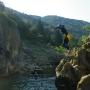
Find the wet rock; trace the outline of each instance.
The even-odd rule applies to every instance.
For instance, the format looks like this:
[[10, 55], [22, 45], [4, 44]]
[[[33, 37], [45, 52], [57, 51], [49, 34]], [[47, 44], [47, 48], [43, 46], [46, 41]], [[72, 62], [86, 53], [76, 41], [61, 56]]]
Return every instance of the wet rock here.
[[82, 77], [78, 83], [77, 88], [77, 90], [90, 90], [90, 74], [87, 75]]
[[77, 85], [73, 80], [68, 77], [60, 75], [60, 76], [57, 77], [55, 81], [55, 85], [57, 89], [58, 90], [76, 90], [76, 85]]
[[63, 67], [66, 62], [66, 61], [67, 60], [64, 59], [60, 60], [60, 61], [58, 65], [55, 70], [57, 78], [60, 74], [60, 70], [61, 71]]

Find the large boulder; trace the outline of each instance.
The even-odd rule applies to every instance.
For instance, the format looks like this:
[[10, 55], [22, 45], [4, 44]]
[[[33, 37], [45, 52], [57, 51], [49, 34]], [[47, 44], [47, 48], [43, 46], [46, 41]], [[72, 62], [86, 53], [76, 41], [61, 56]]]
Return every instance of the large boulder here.
[[57, 89], [58, 90], [76, 90], [77, 83], [76, 85], [75, 81], [74, 83], [73, 80], [65, 76], [59, 76], [57, 77], [56, 77], [55, 81], [55, 85]]
[[64, 59], [60, 60], [60, 61], [55, 70], [57, 78], [59, 76], [61, 71], [63, 67], [66, 62], [66, 61], [67, 60]]
[[[68, 59], [66, 63], [62, 64], [64, 63], [61, 63], [56, 67], [56, 77], [57, 75], [56, 81], [58, 81], [57, 84], [60, 80], [60, 84], [62, 81], [61, 82], [62, 79], [65, 80], [63, 79], [68, 78], [69, 81], [69, 78], [71, 82], [75, 82], [76, 86], [78, 82], [78, 84], [77, 88], [79, 88], [76, 90], [89, 90], [90, 89], [89, 84], [90, 86], [90, 38], [89, 36], [83, 44], [78, 51], [78, 54], [76, 62], [78, 63], [73, 64], [71, 59], [70, 63], [69, 61], [68, 63]], [[64, 76], [64, 78], [60, 78], [62, 77], [60, 76]], [[65, 81], [64, 85], [66, 83]], [[63, 64], [63, 66], [61, 65]], [[88, 76], [85, 76], [86, 75]], [[86, 77], [83, 77], [84, 76]], [[82, 89], [79, 89], [80, 88]]]
[[78, 83], [77, 88], [77, 90], [90, 90], [90, 74], [83, 76]]
[[89, 36], [86, 40], [86, 41], [82, 46], [80, 50], [78, 52], [78, 65], [84, 68], [85, 69], [89, 70], [90, 72], [90, 38]]

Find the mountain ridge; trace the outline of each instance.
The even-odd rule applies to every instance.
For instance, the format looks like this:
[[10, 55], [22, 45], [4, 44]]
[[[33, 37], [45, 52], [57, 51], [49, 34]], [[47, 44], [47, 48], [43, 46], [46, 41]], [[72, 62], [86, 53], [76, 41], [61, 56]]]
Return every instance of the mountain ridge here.
[[[24, 14], [12, 9], [8, 8], [1, 4], [0, 5], [0, 13], [7, 17], [11, 20], [15, 22], [17, 31], [14, 30], [15, 33], [18, 33], [19, 38], [20, 36], [20, 41], [17, 43], [20, 43], [20, 47], [18, 47], [17, 51], [19, 54], [18, 50], [20, 49], [20, 53], [19, 58], [17, 57], [19, 60], [14, 62], [17, 63], [21, 63], [21, 66], [18, 67], [24, 66], [22, 67], [26, 69], [27, 70], [28, 68], [28, 72], [32, 71], [31, 67], [32, 68], [35, 69], [36, 65], [37, 66], [42, 69], [43, 69], [43, 73], [54, 73], [55, 66], [57, 63], [62, 58], [63, 54], [64, 53], [60, 53], [55, 50], [55, 47], [61, 46], [63, 41], [63, 37], [62, 33], [58, 33], [56, 29], [54, 28], [59, 24], [64, 24], [67, 30], [73, 37], [72, 41], [74, 44], [75, 40], [76, 40], [77, 43], [79, 39], [80, 38], [84, 35], [89, 35], [90, 33], [90, 31], [87, 31], [82, 28], [86, 26], [86, 25], [90, 25], [90, 23], [76, 20], [68, 19], [56, 16], [49, 16], [43, 17], [30, 15]], [[10, 33], [12, 32], [14, 34], [13, 31], [13, 26], [12, 29], [10, 25], [8, 21], [7, 24], [8, 28], [6, 29], [11, 28], [11, 29]], [[24, 71], [23, 70], [19, 68], [19, 69], [14, 68], [14, 70], [9, 70], [11, 71], [15, 71], [15, 69], [19, 71], [19, 73]], [[1, 32], [0, 33], [2, 33], [2, 31], [6, 31], [5, 26], [5, 24]], [[2, 21], [4, 20], [5, 23], [5, 19], [7, 22], [7, 19], [4, 18], [3, 20], [2, 20], [0, 25], [4, 22]], [[9, 38], [7, 34], [4, 36], [7, 38]], [[16, 53], [13, 48], [12, 46], [12, 49], [15, 54]], [[5, 42], [7, 42], [8, 43], [10, 41], [5, 40]], [[15, 39], [15, 38], [11, 41], [13, 42]], [[11, 38], [11, 36], [13, 37], [14, 35], [10, 35]], [[10, 64], [14, 67], [15, 65]], [[76, 42], [75, 44], [75, 46], [77, 46]], [[17, 44], [13, 45], [16, 46], [16, 45]], [[17, 36], [16, 34], [15, 37]], [[62, 47], [61, 50], [63, 49]], [[3, 41], [3, 38], [2, 39]], [[12, 58], [12, 55], [11, 56]], [[20, 71], [21, 70], [23, 71]]]

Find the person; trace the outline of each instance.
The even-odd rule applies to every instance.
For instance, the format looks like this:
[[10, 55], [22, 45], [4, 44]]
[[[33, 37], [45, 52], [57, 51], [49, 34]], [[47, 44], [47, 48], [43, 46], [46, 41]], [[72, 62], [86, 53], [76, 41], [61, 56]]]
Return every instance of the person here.
[[62, 24], [59, 25], [55, 28], [61, 30], [62, 33], [64, 34], [68, 34], [67, 30], [64, 25], [60, 25]]
[[62, 34], [64, 34], [65, 35], [63, 41], [63, 47], [67, 49], [69, 49], [69, 45], [70, 37], [68, 33], [66, 28], [65, 27], [65, 26], [60, 24], [60, 25], [55, 28], [61, 30]]
[[63, 47], [67, 49], [69, 49], [69, 39], [68, 34], [65, 34], [64, 40], [63, 43]]

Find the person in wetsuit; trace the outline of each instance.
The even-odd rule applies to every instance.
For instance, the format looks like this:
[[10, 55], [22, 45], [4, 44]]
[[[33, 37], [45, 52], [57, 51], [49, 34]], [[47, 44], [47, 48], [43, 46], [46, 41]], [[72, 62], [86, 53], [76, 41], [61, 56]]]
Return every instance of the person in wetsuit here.
[[65, 35], [63, 41], [63, 47], [67, 49], [69, 49], [69, 40], [68, 33], [64, 25], [60, 25], [57, 27], [55, 28], [61, 30], [61, 32]]

